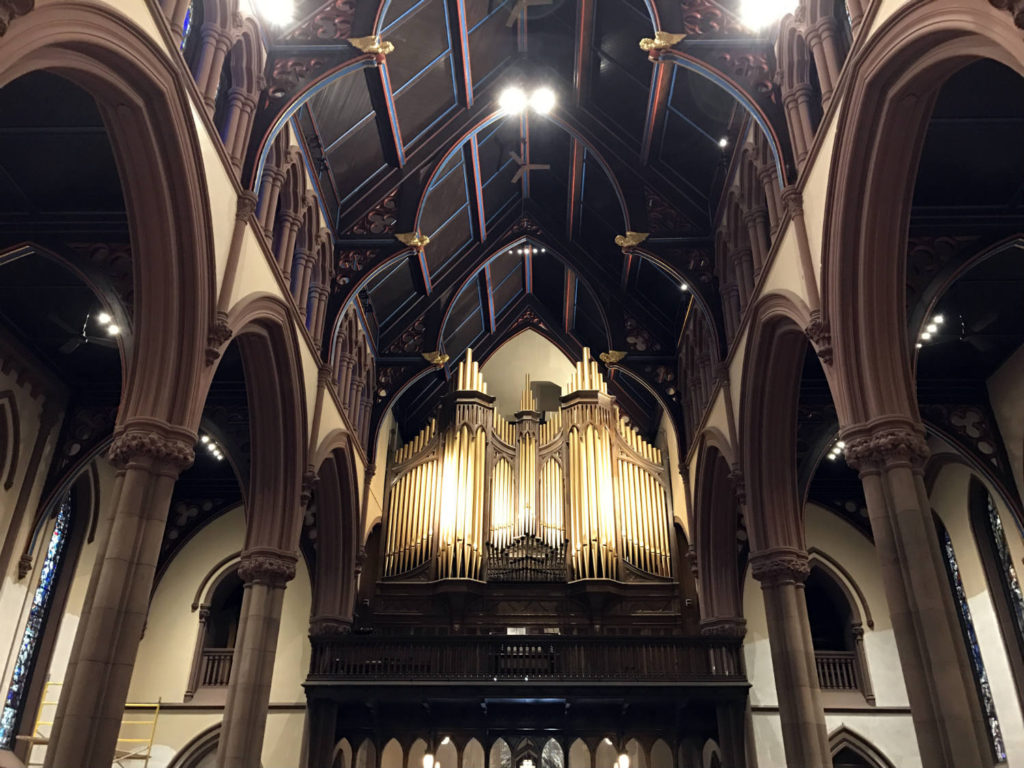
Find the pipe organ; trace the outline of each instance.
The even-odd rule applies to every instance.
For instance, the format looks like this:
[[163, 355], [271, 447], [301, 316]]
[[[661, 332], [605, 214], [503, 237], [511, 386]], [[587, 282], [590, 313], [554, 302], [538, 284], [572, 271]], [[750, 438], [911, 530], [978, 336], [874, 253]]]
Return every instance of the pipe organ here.
[[498, 413], [470, 349], [461, 364], [439, 418], [431, 421], [416, 437], [396, 450], [389, 464], [383, 538], [383, 578], [402, 580], [469, 579], [492, 582], [545, 582], [603, 579], [626, 581], [672, 579], [673, 530], [670, 509], [670, 481], [660, 450], [646, 441], [620, 412], [587, 348], [563, 391], [558, 412], [538, 413], [527, 376], [519, 410], [509, 422]]

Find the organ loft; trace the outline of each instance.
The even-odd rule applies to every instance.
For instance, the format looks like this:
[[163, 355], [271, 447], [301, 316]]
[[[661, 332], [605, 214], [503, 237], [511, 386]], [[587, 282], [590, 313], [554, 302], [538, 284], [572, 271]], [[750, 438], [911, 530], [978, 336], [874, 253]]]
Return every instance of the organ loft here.
[[[694, 750], [711, 735], [742, 727], [745, 688], [734, 638], [698, 636], [693, 581], [672, 520], [672, 490], [664, 452], [629, 422], [610, 393], [602, 367], [586, 347], [558, 397], [531, 382], [528, 370], [515, 413], [503, 416], [470, 349], [454, 371], [448, 392], [420, 431], [390, 452], [385, 479], [384, 513], [376, 540], [371, 536], [360, 589], [361, 602], [352, 634], [314, 638], [312, 673], [307, 688], [316, 708], [336, 721], [335, 740], [382, 749], [381, 733], [408, 744], [426, 732], [434, 735], [424, 754], [455, 746], [457, 761], [475, 759], [463, 751], [473, 738], [489, 752], [490, 766], [556, 765], [577, 741], [613, 763], [621, 752], [647, 766], [661, 751]], [[364, 755], [367, 764], [381, 754]]]

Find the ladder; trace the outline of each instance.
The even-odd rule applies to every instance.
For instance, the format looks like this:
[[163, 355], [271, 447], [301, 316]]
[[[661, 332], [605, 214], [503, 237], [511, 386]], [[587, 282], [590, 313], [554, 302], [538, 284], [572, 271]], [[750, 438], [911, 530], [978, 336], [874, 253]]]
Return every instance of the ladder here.
[[[112, 768], [148, 768], [154, 738], [162, 700], [153, 703], [127, 703], [120, 726]], [[46, 682], [32, 731], [30, 735], [17, 735], [16, 740], [30, 744], [25, 767], [42, 766], [59, 699], [60, 682]]]

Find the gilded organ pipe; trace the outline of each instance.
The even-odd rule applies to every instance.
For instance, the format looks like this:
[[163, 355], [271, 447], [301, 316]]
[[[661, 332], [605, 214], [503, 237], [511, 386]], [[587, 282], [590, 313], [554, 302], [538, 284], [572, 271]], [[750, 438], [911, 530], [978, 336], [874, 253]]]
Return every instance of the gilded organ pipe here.
[[558, 410], [540, 413], [527, 376], [515, 416], [510, 420], [498, 412], [470, 349], [459, 364], [443, 414], [395, 452], [390, 464], [383, 541], [382, 576], [397, 579], [429, 571], [428, 579], [544, 580], [672, 578], [670, 482], [661, 451], [621, 417], [595, 360], [586, 349], [564, 390]]

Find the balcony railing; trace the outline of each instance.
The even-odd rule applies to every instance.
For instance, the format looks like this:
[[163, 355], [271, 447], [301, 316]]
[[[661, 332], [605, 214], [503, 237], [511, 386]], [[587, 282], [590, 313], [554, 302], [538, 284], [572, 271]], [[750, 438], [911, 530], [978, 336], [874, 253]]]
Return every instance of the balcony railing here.
[[222, 649], [208, 648], [202, 650], [202, 663], [200, 675], [200, 685], [204, 687], [214, 687], [227, 686], [229, 682], [233, 656], [233, 649]]
[[428, 681], [533, 682], [543, 681], [582, 682], [655, 682], [742, 681], [739, 644], [685, 637], [632, 637], [590, 638], [547, 636], [446, 637], [442, 638], [353, 636], [314, 643], [309, 680], [328, 682], [410, 680]]
[[832, 652], [816, 651], [815, 656], [816, 666], [820, 689], [826, 690], [855, 691], [860, 690], [858, 666], [855, 652]]

